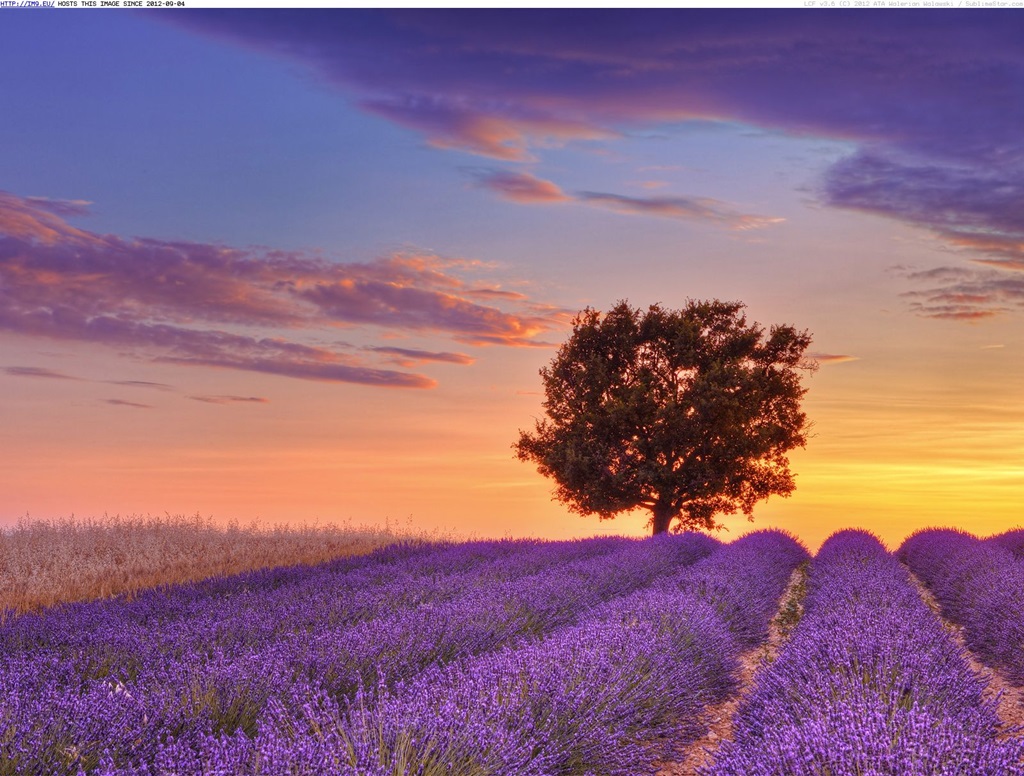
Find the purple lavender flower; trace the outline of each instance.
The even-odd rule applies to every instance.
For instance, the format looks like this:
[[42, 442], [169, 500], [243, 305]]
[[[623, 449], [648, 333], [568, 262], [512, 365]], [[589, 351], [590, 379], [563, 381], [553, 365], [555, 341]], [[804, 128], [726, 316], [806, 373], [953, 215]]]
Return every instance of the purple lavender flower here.
[[753, 691], [738, 708], [733, 741], [724, 743], [706, 776], [859, 776], [865, 774], [912, 776], [1003, 776], [1024, 772], [1024, 742], [1002, 742], [996, 738], [998, 721], [992, 706], [982, 700], [983, 681], [972, 673], [962, 653], [914, 589], [906, 570], [872, 535], [859, 531], [844, 531], [829, 537], [811, 566], [804, 617], [774, 663], [761, 667]]
[[14, 619], [0, 628], [0, 773], [156, 772], [222, 772], [210, 764], [225, 758], [251, 773], [252, 762], [243, 753], [261, 733], [269, 713], [295, 695], [294, 688], [312, 688], [341, 704], [368, 688], [400, 685], [433, 664], [453, 661], [569, 625], [601, 603], [634, 590], [714, 552], [721, 545], [707, 536], [689, 535], [656, 542], [610, 539], [555, 543], [502, 541], [384, 551], [367, 558], [309, 568], [271, 570], [149, 592], [132, 601], [118, 600], [72, 605]]
[[1011, 681], [1024, 686], [1024, 562], [1005, 545], [1014, 543], [999, 539], [984, 541], [965, 532], [952, 529], [934, 529], [916, 532], [903, 543], [898, 554], [931, 590], [946, 617], [963, 626], [966, 644], [987, 663], [1002, 670]]

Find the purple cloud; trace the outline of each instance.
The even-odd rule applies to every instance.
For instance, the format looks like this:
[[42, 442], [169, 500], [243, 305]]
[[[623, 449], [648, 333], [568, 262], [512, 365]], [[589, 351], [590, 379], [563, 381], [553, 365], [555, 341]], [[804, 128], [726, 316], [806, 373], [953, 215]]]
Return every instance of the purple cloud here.
[[81, 379], [45, 368], [18, 366], [4, 367], [4, 372], [9, 375], [16, 376], [52, 379], [67, 379], [76, 380]]
[[[884, 14], [837, 10], [826, 15], [795, 9], [542, 9], [462, 10], [409, 9], [401, 10], [245, 11], [202, 10], [173, 15], [173, 22], [297, 62], [371, 111], [422, 133], [430, 144], [511, 161], [531, 160], [552, 145], [614, 137], [630, 130], [690, 120], [732, 121], [775, 131], [848, 141], [856, 150], [825, 173], [820, 196], [826, 204], [894, 218], [931, 231], [950, 245], [1000, 271], [1024, 270], [1024, 134], [1024, 26], [972, 10], [926, 13], [888, 9]], [[700, 218], [715, 212], [699, 199], [634, 198], [600, 193], [590, 202], [624, 212]], [[537, 202], [560, 191], [511, 173], [486, 185], [509, 200]]]
[[251, 371], [281, 376], [330, 382], [344, 382], [379, 387], [412, 388], [432, 388], [436, 386], [436, 381], [421, 375], [375, 368], [353, 364], [337, 363], [335, 354], [330, 354], [333, 361], [321, 362], [313, 360], [291, 359], [271, 350], [267, 357], [244, 354], [226, 354], [222, 356], [169, 356], [156, 359], [161, 362], [224, 368]]
[[386, 346], [376, 346], [368, 349], [374, 352], [388, 355], [392, 357], [394, 362], [402, 366], [408, 367], [418, 362], [435, 362], [465, 365], [471, 364], [476, 360], [467, 354], [448, 352], [437, 352]]
[[909, 299], [911, 308], [916, 314], [929, 318], [975, 322], [1024, 309], [1024, 274], [1005, 272], [983, 267], [956, 266], [935, 268], [925, 271], [903, 273], [905, 277], [924, 287], [902, 293], [902, 297]]
[[955, 164], [932, 161], [912, 161], [872, 152], [861, 152], [842, 160], [830, 169], [825, 180], [825, 199], [831, 204], [894, 218], [931, 230], [951, 246], [967, 251], [976, 261], [998, 269], [1024, 271], [1024, 167]]
[[[346, 91], [444, 144], [486, 153], [491, 145], [479, 140], [482, 124], [490, 121], [492, 137], [503, 128], [533, 147], [542, 147], [545, 137], [586, 137], [630, 127], [691, 118], [723, 119], [866, 142], [898, 142], [923, 150], [961, 156], [1005, 154], [1003, 142], [1017, 144], [1024, 111], [1019, 100], [1021, 30], [970, 11], [925, 15], [890, 10], [884, 15], [837, 11], [828, 17], [797, 10], [439, 10], [189, 12], [173, 17], [175, 22], [303, 63], [321, 78]], [[510, 139], [491, 155], [507, 158]]]
[[313, 304], [325, 319], [354, 324], [369, 324], [413, 331], [446, 331], [458, 341], [471, 344], [521, 344], [553, 325], [550, 321], [513, 315], [493, 307], [486, 307], [454, 294], [440, 292], [434, 289], [360, 277], [348, 277], [337, 281], [326, 279], [294, 290], [294, 296]]
[[[564, 324], [564, 312], [534, 304], [521, 294], [480, 287], [462, 278], [484, 268], [480, 262], [444, 259], [430, 255], [398, 254], [363, 263], [336, 263], [298, 252], [262, 251], [217, 245], [100, 235], [76, 229], [38, 202], [0, 192], [0, 330], [64, 340], [90, 341], [137, 349], [159, 360], [262, 372], [293, 377], [380, 386], [427, 388], [436, 384], [431, 378], [363, 363], [346, 344], [332, 347], [306, 345], [297, 338], [332, 328], [372, 327], [398, 333], [426, 332], [474, 345], [532, 346], [538, 334]], [[290, 338], [254, 335], [253, 328], [289, 332]], [[451, 353], [449, 363], [468, 363]]]
[[940, 230], [961, 230], [966, 234], [1024, 234], [1024, 209], [1019, 205], [1024, 198], [1024, 181], [1015, 176], [1012, 169], [994, 167], [954, 166], [933, 161], [912, 161], [874, 152], [859, 152], [840, 161], [831, 168], [826, 179], [826, 195], [831, 203], [894, 217]]

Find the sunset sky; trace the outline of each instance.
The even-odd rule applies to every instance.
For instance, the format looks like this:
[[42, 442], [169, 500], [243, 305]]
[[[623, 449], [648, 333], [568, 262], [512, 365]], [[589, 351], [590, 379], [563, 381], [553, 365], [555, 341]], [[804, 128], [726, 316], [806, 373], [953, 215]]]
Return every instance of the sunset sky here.
[[759, 526], [792, 529], [813, 547], [839, 527], [861, 525], [893, 544], [918, 527], [953, 524], [984, 535], [1024, 524], [1024, 16], [1010, 11], [683, 10], [662, 11], [100, 11], [7, 13], [0, 28], [0, 440], [0, 525], [32, 517], [200, 513], [218, 521], [394, 523], [467, 535], [564, 537], [648, 533], [643, 511], [605, 522], [570, 514], [550, 497], [552, 484], [514, 456], [510, 444], [542, 413], [539, 371], [569, 334], [572, 315], [587, 305], [605, 310], [617, 300], [679, 308], [689, 297], [744, 301], [750, 320], [808, 328], [821, 369], [805, 380], [813, 437], [790, 457], [798, 490], [758, 506], [754, 522], [726, 517], [732, 536]]

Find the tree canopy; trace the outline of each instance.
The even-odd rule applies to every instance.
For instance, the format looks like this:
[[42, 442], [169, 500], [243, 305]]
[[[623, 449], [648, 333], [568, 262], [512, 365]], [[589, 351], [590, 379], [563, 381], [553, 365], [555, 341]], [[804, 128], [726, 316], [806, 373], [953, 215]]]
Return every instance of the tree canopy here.
[[677, 530], [719, 528], [714, 515], [742, 512], [751, 520], [755, 503], [773, 494], [787, 496], [796, 488], [786, 453], [805, 444], [809, 423], [799, 404], [805, 393], [799, 374], [817, 366], [803, 357], [812, 337], [787, 325], [772, 326], [767, 332], [757, 323], [747, 325], [742, 302], [689, 300], [682, 310], [669, 310], [653, 304], [644, 312], [622, 301], [605, 314], [588, 307], [574, 318], [572, 335], [540, 373], [544, 384], [546, 417], [537, 421], [533, 432], [522, 431], [514, 447], [519, 460], [535, 462], [540, 472], [556, 481], [555, 497], [577, 513], [606, 519], [637, 508], [649, 509], [654, 534], [666, 532], [675, 518]]

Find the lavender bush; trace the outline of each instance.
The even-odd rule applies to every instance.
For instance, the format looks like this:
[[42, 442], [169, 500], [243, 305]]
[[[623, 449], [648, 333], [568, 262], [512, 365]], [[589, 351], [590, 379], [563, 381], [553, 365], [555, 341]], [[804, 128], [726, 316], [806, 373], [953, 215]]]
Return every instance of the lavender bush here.
[[993, 536], [986, 540], [987, 542], [1001, 547], [1009, 551], [1017, 558], [1024, 558], [1024, 528], [1018, 528]]
[[767, 530], [749, 534], [724, 548], [693, 567], [665, 580], [664, 584], [675, 585], [694, 591], [714, 606], [741, 648], [751, 648], [767, 639], [769, 622], [778, 610], [779, 601], [795, 568], [810, 558], [806, 548], [790, 534], [777, 530]]
[[987, 663], [1002, 670], [1010, 681], [1024, 685], [1024, 561], [1015, 556], [1006, 545], [1012, 545], [1012, 539], [983, 541], [967, 533], [951, 529], [932, 529], [915, 533], [904, 542], [898, 555], [932, 591], [945, 616], [963, 627], [966, 644]]
[[705, 776], [883, 776], [1001, 776], [1024, 772], [1024, 742], [996, 740], [998, 719], [991, 705], [982, 702], [983, 681], [972, 673], [964, 657], [915, 590], [905, 569], [872, 535], [859, 531], [843, 531], [828, 538], [811, 567], [804, 616], [775, 662], [758, 672], [755, 688], [738, 709], [733, 740], [724, 744]]

